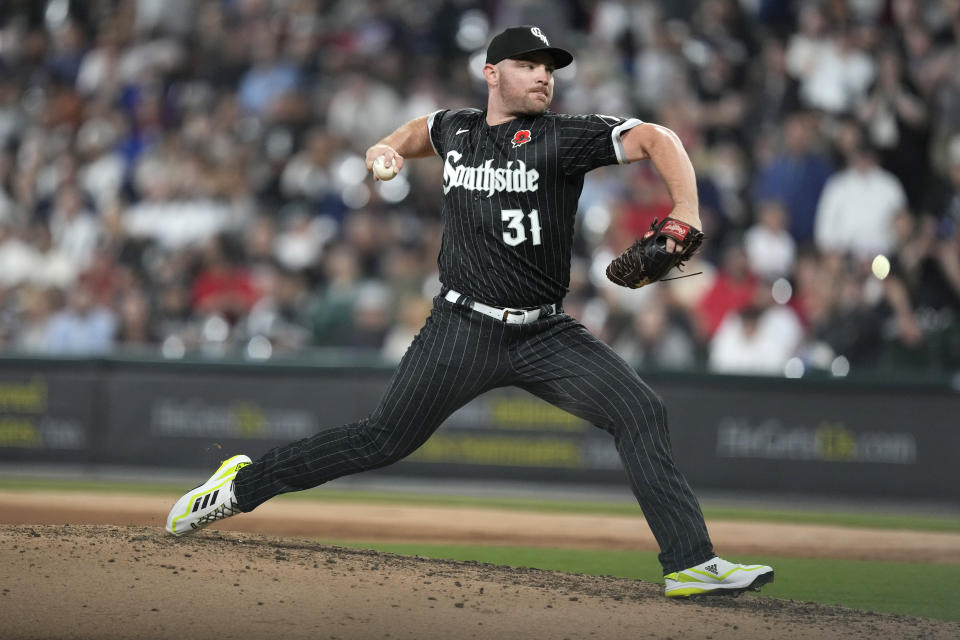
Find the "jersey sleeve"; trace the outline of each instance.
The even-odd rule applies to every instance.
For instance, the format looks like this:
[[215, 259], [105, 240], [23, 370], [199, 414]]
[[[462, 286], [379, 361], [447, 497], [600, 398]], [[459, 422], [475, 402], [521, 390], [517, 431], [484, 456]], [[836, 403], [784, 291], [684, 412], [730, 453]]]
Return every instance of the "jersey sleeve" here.
[[578, 116], [561, 115], [559, 119], [559, 130], [558, 141], [561, 163], [565, 172], [572, 175], [585, 173], [599, 167], [614, 164], [626, 164], [627, 161], [621, 137], [624, 132], [644, 122], [635, 118], [623, 118], [606, 115], [594, 114]]
[[441, 157], [445, 154], [446, 142], [450, 137], [451, 128], [463, 126], [470, 127], [475, 123], [476, 116], [481, 113], [478, 109], [467, 108], [463, 109], [452, 109], [438, 110], [427, 115], [427, 124], [430, 141], [436, 154]]
[[427, 119], [427, 125], [430, 141], [436, 154], [441, 157], [443, 156], [443, 138], [442, 134], [444, 117], [450, 111], [445, 109], [441, 109], [428, 114]]

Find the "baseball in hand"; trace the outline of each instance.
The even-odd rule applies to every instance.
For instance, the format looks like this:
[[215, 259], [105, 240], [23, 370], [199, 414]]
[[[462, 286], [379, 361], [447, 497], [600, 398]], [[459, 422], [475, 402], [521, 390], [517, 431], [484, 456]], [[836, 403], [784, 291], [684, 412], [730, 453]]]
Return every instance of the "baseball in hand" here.
[[384, 181], [393, 179], [398, 174], [397, 164], [395, 159], [388, 168], [385, 164], [385, 156], [382, 155], [377, 157], [373, 164], [373, 172], [378, 179]]

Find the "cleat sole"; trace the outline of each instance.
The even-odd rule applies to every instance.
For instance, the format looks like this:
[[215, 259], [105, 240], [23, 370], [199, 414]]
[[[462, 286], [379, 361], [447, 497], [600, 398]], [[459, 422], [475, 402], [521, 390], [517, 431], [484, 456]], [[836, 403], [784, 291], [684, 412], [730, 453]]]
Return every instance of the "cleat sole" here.
[[757, 577], [753, 582], [748, 585], [741, 587], [729, 589], [720, 588], [684, 595], [674, 595], [669, 597], [680, 597], [691, 598], [712, 597], [723, 596], [736, 598], [748, 591], [757, 592], [765, 585], [774, 582], [774, 572], [771, 571]]

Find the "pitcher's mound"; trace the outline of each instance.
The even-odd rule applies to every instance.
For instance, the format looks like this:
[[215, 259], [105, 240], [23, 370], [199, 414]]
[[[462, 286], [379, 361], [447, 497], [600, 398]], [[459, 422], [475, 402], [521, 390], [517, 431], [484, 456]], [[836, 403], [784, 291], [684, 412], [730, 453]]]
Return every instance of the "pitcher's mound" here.
[[665, 600], [661, 585], [621, 579], [443, 561], [331, 547], [300, 540], [207, 531], [185, 538], [172, 538], [156, 527], [38, 526], [0, 526], [0, 636], [12, 638], [72, 638], [96, 640], [138, 638], [334, 639], [499, 640], [551, 639], [726, 638], [787, 638], [791, 640], [833, 638], [955, 638], [959, 626], [944, 622], [857, 612], [846, 609], [746, 595], [736, 599], [716, 598], [685, 602]]

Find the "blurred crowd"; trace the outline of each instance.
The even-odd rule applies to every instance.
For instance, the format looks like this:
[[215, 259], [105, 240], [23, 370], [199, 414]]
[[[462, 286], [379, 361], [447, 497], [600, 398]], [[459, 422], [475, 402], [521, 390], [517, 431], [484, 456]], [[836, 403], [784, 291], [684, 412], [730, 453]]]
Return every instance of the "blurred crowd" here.
[[240, 355], [254, 359], [304, 356], [324, 347], [349, 348], [397, 362], [421, 325], [437, 292], [442, 165], [438, 159], [410, 162], [395, 181], [375, 184], [363, 168], [364, 148], [411, 118], [445, 107], [485, 106], [486, 88], [479, 73], [488, 39], [507, 24], [535, 24], [576, 55], [576, 64], [557, 73], [555, 111], [633, 116], [668, 126], [679, 134], [696, 165], [706, 245], [686, 271], [701, 274], [628, 292], [605, 282], [606, 263], [671, 208], [668, 193], [648, 162], [588, 173], [580, 208], [570, 288], [564, 307], [637, 367], [797, 375], [886, 369], [954, 371], [960, 363], [960, 0], [587, 0], [503, 2], [490, 0], [8, 0], [0, 4], [0, 352], [64, 355], [145, 352], [167, 357]]

